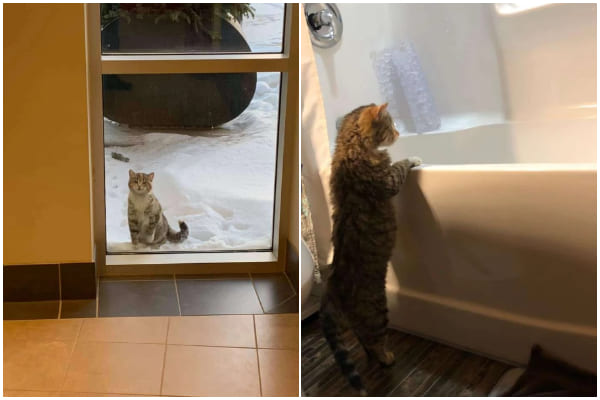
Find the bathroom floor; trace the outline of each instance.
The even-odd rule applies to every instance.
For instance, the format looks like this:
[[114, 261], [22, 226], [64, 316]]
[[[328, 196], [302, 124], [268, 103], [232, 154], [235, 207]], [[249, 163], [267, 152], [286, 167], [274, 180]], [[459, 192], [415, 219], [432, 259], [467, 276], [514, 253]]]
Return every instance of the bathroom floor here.
[[298, 396], [298, 313], [293, 314], [150, 317], [132, 317], [4, 321], [4, 396], [100, 396], [123, 395], [218, 396]]
[[[398, 331], [389, 330], [388, 345], [395, 354], [396, 360], [393, 366], [386, 368], [381, 367], [375, 363], [368, 363], [366, 356], [353, 337], [348, 336], [352, 356], [371, 396], [487, 396], [504, 372], [509, 369], [509, 365]], [[325, 340], [321, 333], [318, 316], [315, 315], [302, 322], [301, 355], [302, 372], [301, 377], [303, 396], [356, 396], [357, 394], [349, 385], [341, 373]]]

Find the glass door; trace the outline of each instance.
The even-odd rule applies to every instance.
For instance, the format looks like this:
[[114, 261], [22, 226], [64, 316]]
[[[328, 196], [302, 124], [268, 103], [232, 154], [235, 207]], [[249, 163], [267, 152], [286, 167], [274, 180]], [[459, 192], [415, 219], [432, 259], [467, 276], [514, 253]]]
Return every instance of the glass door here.
[[[294, 121], [286, 114], [291, 94], [297, 91], [297, 23], [291, 15], [297, 14], [297, 5], [240, 3], [234, 4], [92, 4], [86, 5], [90, 98], [90, 123], [94, 160], [95, 235], [97, 261], [113, 272], [138, 265], [188, 264], [188, 270], [207, 263], [277, 263], [281, 256], [279, 247], [284, 165], [290, 157], [285, 151]], [[290, 74], [296, 87], [290, 90]]]

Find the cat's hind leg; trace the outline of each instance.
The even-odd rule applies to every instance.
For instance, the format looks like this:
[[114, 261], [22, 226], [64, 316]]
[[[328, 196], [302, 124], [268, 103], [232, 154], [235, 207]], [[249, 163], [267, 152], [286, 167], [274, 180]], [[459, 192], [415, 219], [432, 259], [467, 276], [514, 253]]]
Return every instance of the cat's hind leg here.
[[320, 315], [321, 329], [333, 353], [337, 363], [345, 376], [353, 387], [358, 390], [361, 396], [366, 396], [367, 392], [358, 373], [354, 364], [349, 356], [349, 351], [343, 339], [343, 334], [348, 328], [344, 315], [336, 306], [332, 300], [325, 294], [322, 300]]
[[167, 241], [166, 235], [161, 241], [153, 243], [151, 246], [152, 249], [159, 249], [161, 245], [165, 244]]
[[358, 338], [365, 351], [369, 357], [375, 357], [383, 366], [389, 366], [393, 364], [395, 360], [393, 352], [387, 350], [386, 342], [388, 321], [386, 304], [385, 293], [377, 294], [375, 299], [360, 306], [354, 311], [352, 316], [354, 332]]

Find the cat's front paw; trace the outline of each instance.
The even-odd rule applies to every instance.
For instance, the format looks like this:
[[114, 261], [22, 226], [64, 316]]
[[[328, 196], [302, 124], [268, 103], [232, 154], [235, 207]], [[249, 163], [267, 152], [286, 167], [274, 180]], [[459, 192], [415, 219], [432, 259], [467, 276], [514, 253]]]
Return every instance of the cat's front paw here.
[[412, 168], [421, 165], [423, 162], [421, 158], [413, 156], [414, 157], [409, 157], [408, 159], [410, 163], [410, 167]]

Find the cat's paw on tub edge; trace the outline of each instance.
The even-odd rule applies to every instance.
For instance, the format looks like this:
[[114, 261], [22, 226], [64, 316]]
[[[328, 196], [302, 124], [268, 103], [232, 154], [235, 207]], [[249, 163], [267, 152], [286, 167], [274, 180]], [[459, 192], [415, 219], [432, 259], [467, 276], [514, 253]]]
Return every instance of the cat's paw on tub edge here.
[[411, 168], [418, 167], [416, 166], [420, 166], [423, 164], [423, 160], [420, 157], [412, 156], [413, 157], [409, 157], [408, 159], [411, 164]]

